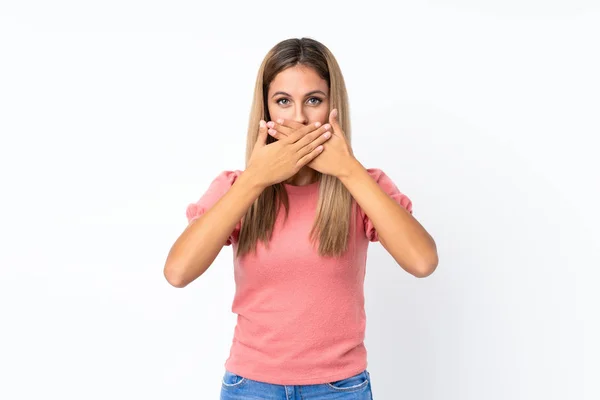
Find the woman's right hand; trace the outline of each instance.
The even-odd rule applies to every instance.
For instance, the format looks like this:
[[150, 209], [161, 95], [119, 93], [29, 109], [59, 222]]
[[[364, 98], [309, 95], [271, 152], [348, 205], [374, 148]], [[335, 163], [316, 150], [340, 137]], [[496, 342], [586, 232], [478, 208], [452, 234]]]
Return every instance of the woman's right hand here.
[[304, 166], [310, 162], [320, 154], [323, 148], [322, 144], [331, 137], [330, 124], [322, 125], [318, 122], [302, 127], [291, 134], [275, 142], [267, 144], [268, 130], [265, 121], [261, 120], [260, 123], [258, 137], [256, 142], [246, 170], [251, 170], [256, 177], [260, 180], [260, 184], [265, 187], [281, 182], [293, 176]]

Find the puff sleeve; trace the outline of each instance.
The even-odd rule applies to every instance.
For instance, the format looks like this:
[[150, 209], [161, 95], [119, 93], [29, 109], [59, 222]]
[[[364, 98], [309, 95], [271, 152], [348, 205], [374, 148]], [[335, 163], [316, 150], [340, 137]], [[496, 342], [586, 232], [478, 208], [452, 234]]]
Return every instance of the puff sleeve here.
[[[412, 214], [412, 203], [409, 197], [401, 192], [400, 191], [392, 180], [380, 169], [374, 168], [367, 169], [369, 174], [390, 197]], [[380, 240], [377, 232], [371, 221], [362, 208], [359, 208], [360, 216], [364, 222], [365, 234], [370, 242], [376, 242]]]
[[[188, 205], [186, 211], [186, 216], [189, 224], [202, 215], [216, 203], [230, 188], [241, 173], [243, 171], [237, 170], [227, 170], [220, 173], [210, 184], [207, 189], [197, 202]], [[241, 227], [241, 221], [236, 226], [234, 230], [227, 240], [225, 245], [229, 246], [235, 241], [237, 241]]]

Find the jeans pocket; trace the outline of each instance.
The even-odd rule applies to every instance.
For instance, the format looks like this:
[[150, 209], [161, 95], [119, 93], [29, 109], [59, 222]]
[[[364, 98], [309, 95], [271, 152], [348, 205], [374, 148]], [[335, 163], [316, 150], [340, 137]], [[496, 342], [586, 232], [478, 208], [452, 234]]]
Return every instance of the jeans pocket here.
[[363, 389], [367, 387], [369, 383], [369, 376], [367, 370], [365, 370], [355, 375], [341, 380], [327, 383], [327, 386], [337, 391], [349, 392], [358, 391]]
[[223, 387], [228, 388], [233, 388], [238, 387], [245, 383], [247, 380], [246, 378], [229, 371], [226, 369], [222, 379], [222, 383]]

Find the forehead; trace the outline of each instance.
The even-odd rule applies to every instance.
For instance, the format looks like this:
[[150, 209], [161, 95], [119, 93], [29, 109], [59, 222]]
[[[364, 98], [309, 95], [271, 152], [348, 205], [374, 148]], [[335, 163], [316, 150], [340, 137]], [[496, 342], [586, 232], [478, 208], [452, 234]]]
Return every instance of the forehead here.
[[314, 90], [321, 90], [326, 93], [328, 93], [328, 89], [327, 82], [319, 76], [315, 70], [309, 67], [297, 65], [296, 66], [288, 68], [278, 73], [271, 83], [269, 89], [269, 93], [273, 93], [277, 91], [284, 91], [292, 95], [302, 96], [307, 92]]

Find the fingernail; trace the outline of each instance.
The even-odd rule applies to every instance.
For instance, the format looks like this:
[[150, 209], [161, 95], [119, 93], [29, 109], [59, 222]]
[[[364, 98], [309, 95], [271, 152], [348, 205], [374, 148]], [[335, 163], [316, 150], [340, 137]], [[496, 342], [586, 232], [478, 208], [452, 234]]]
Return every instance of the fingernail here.
[[321, 123], [317, 121], [317, 123], [316, 121], [314, 125], [316, 126], [314, 127], [318, 127], [322, 124]]
[[259, 125], [262, 129], [263, 128], [265, 127], [265, 122], [264, 120], [260, 120]]
[[331, 126], [328, 122], [326, 125], [325, 123], [324, 127], [323, 125], [324, 129], [329, 130]]
[[273, 129], [269, 129], [268, 132], [269, 134], [274, 135], [275, 135], [276, 131], [276, 130]]
[[282, 124], [284, 121], [284, 120], [280, 118], [281, 119], [278, 119], [276, 120], [278, 124]]
[[274, 123], [273, 121], [269, 121], [267, 124], [267, 125], [269, 128], [273, 128], [274, 127]]
[[335, 117], [333, 118], [337, 117], [337, 109], [334, 109], [332, 113], [332, 117]]

